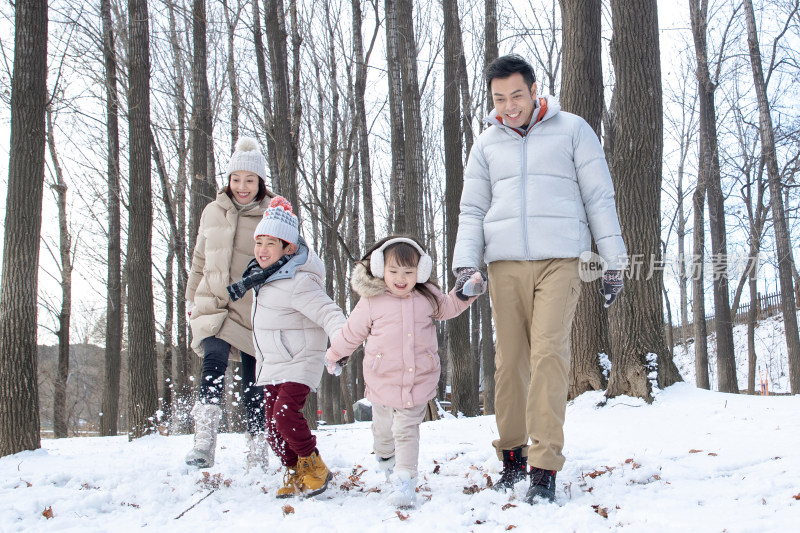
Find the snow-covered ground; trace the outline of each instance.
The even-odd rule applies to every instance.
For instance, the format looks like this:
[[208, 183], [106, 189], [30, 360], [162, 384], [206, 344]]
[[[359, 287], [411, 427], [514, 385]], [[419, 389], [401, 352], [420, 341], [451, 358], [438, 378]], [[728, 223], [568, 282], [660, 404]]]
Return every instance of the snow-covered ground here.
[[[384, 478], [374, 467], [369, 423], [325, 427], [317, 431], [318, 447], [335, 476], [329, 490], [315, 499], [278, 501], [274, 496], [283, 476], [274, 456], [268, 472], [245, 472], [245, 440], [242, 434], [220, 434], [216, 465], [204, 472], [185, 466], [182, 459], [191, 446], [191, 436], [152, 436], [129, 443], [125, 437], [42, 440], [42, 449], [0, 458], [0, 532], [23, 531], [193, 531], [247, 528], [256, 531], [326, 532], [331, 531], [536, 531], [559, 532], [630, 531], [767, 532], [800, 531], [800, 395], [767, 397], [724, 394], [696, 389], [693, 344], [686, 350], [676, 346], [675, 361], [686, 381], [656, 393], [652, 406], [630, 397], [614, 398], [601, 408], [602, 392], [586, 393], [569, 404], [566, 425], [566, 466], [558, 476], [558, 504], [527, 505], [521, 500], [527, 485], [520, 482], [512, 495], [486, 490], [489, 479], [497, 480], [501, 466], [490, 444], [496, 433], [494, 417], [450, 418], [423, 424], [417, 509], [398, 511], [387, 504]], [[755, 338], [760, 368], [772, 392], [789, 392], [786, 350], [781, 316], [760, 322]], [[734, 331], [740, 387], [746, 388], [746, 327], [738, 326]], [[713, 335], [709, 341], [712, 388], [716, 388], [715, 345]]]
[[[754, 333], [757, 358], [757, 367], [755, 379], [756, 392], [760, 391], [760, 380], [763, 379], [768, 385], [769, 393], [790, 393], [788, 360], [783, 318], [781, 314], [763, 320], [757, 323]], [[738, 325], [733, 328], [734, 346], [739, 390], [747, 390], [748, 362], [747, 325]], [[689, 383], [695, 384], [696, 373], [694, 360], [695, 354], [695, 344], [690, 342], [686, 347], [677, 344], [674, 350], [674, 360], [683, 378]], [[709, 379], [712, 390], [717, 390], [716, 345], [716, 334], [708, 336], [709, 368]]]
[[[800, 396], [758, 397], [704, 391], [684, 382], [657, 393], [654, 405], [623, 396], [598, 409], [602, 393], [586, 393], [568, 406], [566, 467], [558, 476], [558, 503], [530, 506], [521, 501], [527, 486], [520, 482], [512, 495], [485, 490], [488, 478], [497, 479], [500, 466], [489, 443], [496, 434], [493, 416], [464, 419], [446, 419], [423, 424], [417, 509], [398, 512], [386, 503], [383, 476], [374, 469], [369, 423], [326, 427], [317, 432], [319, 449], [336, 476], [329, 490], [315, 499], [279, 501], [273, 496], [282, 478], [274, 456], [268, 473], [245, 472], [245, 438], [239, 434], [223, 434], [218, 441], [217, 464], [205, 473], [185, 466], [182, 459], [191, 445], [191, 436], [151, 436], [130, 443], [123, 437], [44, 440], [42, 449], [0, 458], [0, 531], [130, 531], [144, 528], [157, 531], [193, 531], [235, 530], [308, 532], [339, 531], [504, 531], [515, 525], [518, 531], [579, 532], [606, 531], [667, 531], [736, 532], [797, 531], [800, 526]], [[53, 518], [43, 516], [44, 510], [51, 509]]]

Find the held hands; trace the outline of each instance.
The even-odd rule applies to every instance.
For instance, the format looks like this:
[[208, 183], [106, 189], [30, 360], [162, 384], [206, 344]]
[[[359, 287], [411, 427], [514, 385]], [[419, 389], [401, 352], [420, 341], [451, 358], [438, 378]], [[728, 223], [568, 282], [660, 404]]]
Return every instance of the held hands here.
[[329, 374], [336, 376], [341, 376], [343, 368], [347, 363], [350, 357], [345, 357], [335, 362], [326, 359], [326, 368]]
[[481, 271], [473, 267], [462, 267], [457, 270], [458, 274], [457, 280], [455, 286], [457, 298], [466, 301], [471, 297], [478, 296], [486, 292], [488, 284], [486, 278]]
[[605, 300], [604, 307], [607, 308], [614, 302], [623, 287], [623, 283], [622, 272], [619, 270], [607, 270], [604, 274], [602, 282], [602, 287], [600, 291]]

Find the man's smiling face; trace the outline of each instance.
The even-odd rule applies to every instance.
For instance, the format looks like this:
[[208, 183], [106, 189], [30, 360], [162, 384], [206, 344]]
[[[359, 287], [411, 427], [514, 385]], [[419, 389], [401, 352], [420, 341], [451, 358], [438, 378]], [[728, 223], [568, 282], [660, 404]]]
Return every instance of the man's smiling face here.
[[504, 124], [516, 128], [520, 128], [529, 124], [535, 107], [536, 92], [537, 88], [535, 83], [528, 87], [521, 73], [514, 73], [506, 78], [494, 78], [491, 82], [491, 89], [493, 100], [497, 114], [501, 117]]

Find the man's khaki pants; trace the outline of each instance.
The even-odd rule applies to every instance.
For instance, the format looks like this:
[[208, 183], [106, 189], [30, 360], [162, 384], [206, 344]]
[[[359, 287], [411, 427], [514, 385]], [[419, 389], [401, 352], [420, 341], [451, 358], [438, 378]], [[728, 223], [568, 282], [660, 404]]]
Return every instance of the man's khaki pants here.
[[561, 470], [565, 461], [562, 452], [564, 441], [563, 427], [567, 401], [571, 327], [580, 290], [577, 258], [531, 261], [500, 261], [489, 264], [489, 286], [496, 336], [495, 407], [499, 438], [492, 442], [501, 461], [502, 451], [521, 447], [531, 466], [551, 470]]

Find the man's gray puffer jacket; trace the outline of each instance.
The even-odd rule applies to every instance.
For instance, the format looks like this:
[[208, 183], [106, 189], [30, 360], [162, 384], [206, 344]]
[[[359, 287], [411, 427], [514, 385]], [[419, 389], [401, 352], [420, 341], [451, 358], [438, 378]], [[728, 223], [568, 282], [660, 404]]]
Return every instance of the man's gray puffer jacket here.
[[594, 131], [582, 118], [561, 110], [555, 97], [547, 96], [537, 102], [532, 116], [539, 116], [542, 100], [546, 100], [546, 114], [524, 135], [497, 119], [494, 110], [483, 120], [492, 125], [479, 136], [471, 151], [465, 172], [457, 239], [451, 266], [454, 272], [460, 267], [478, 267], [482, 257], [486, 263], [502, 260], [519, 261], [577, 257], [591, 249], [591, 235], [595, 239], [599, 252], [610, 270], [624, 269], [626, 262], [626, 252], [615, 207], [613, 186], [603, 150]]

